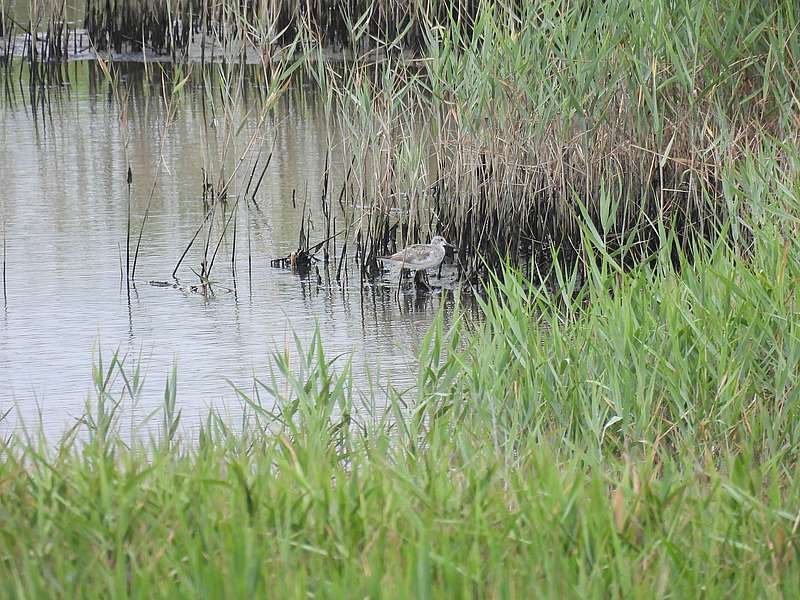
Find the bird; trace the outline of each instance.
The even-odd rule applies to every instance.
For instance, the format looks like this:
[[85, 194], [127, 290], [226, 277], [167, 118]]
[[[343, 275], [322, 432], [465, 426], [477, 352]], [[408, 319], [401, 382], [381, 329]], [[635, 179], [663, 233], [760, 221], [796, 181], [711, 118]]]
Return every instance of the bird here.
[[399, 264], [401, 268], [415, 271], [415, 283], [421, 284], [429, 290], [431, 289], [427, 281], [426, 269], [438, 268], [445, 256], [446, 248], [455, 248], [441, 236], [436, 235], [429, 244], [418, 244], [412, 245], [392, 255], [380, 257], [381, 261]]

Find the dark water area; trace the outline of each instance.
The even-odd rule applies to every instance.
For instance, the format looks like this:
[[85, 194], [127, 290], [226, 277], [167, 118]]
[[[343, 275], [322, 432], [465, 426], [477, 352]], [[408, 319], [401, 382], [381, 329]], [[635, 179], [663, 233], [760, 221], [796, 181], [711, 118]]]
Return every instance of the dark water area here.
[[[31, 104], [31, 95], [12, 78], [0, 84], [0, 224], [6, 244], [7, 302], [0, 306], [0, 414], [12, 409], [0, 426], [0, 433], [40, 422], [47, 436], [57, 436], [73, 424], [92, 395], [92, 365], [118, 351], [130, 373], [138, 367], [146, 380], [127, 418], [140, 419], [161, 405], [166, 377], [177, 362], [178, 400], [186, 429], [198, 424], [212, 406], [234, 419], [242, 405], [232, 386], [252, 389], [254, 375], [268, 380], [273, 353], [294, 348], [294, 335], [306, 344], [318, 330], [328, 356], [344, 355], [338, 365], [350, 357], [356, 389], [412, 388], [417, 378], [417, 349], [440, 308], [451, 319], [458, 290], [454, 268], [444, 267], [441, 278], [432, 277], [436, 293], [397, 292], [397, 274], [389, 272], [377, 280], [362, 280], [351, 248], [338, 282], [334, 266], [326, 270], [322, 262], [306, 274], [270, 267], [270, 260], [297, 249], [303, 203], [312, 216], [311, 244], [325, 239], [321, 205], [326, 159], [329, 165], [329, 194], [335, 195], [344, 181], [347, 162], [322, 110], [320, 99], [305, 92], [284, 94], [263, 123], [246, 101], [236, 104], [235, 131], [226, 124], [225, 109], [200, 84], [186, 88], [179, 102], [165, 103], [162, 89], [149, 83], [142, 64], [119, 65], [128, 95], [124, 111], [93, 63], [75, 62], [67, 67], [69, 82]], [[235, 193], [213, 212], [211, 235], [204, 229], [172, 281], [171, 272], [210, 209], [203, 201], [203, 169], [214, 179], [224, 164], [227, 178], [243, 162], [229, 189], [242, 192], [259, 151], [261, 166], [270, 150], [273, 156], [253, 202], [235, 201]], [[130, 212], [133, 247], [149, 205], [131, 292], [122, 278], [128, 215], [127, 164], [133, 175]], [[210, 290], [197, 286], [206, 244], [217, 251]], [[340, 229], [348, 217], [336, 209]], [[113, 387], [119, 394], [124, 383], [119, 379]], [[231, 232], [237, 230], [235, 254]]]

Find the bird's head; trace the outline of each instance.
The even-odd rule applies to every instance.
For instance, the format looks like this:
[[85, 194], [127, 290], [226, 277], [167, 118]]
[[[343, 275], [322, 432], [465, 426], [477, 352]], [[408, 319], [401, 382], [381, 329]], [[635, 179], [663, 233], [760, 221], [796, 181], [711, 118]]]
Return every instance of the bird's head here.
[[450, 248], [454, 249], [455, 247], [451, 244], [446, 241], [442, 236], [437, 235], [431, 240], [431, 244], [445, 247], [446, 248]]

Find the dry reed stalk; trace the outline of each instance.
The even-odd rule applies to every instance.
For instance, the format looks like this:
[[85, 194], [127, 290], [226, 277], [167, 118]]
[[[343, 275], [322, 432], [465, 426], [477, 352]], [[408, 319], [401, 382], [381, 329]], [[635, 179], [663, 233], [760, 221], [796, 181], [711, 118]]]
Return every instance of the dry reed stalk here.
[[[491, 35], [510, 39], [507, 51], [484, 31], [485, 38], [462, 37], [445, 50], [434, 46], [421, 72], [408, 64], [357, 62], [347, 67], [343, 75], [324, 79], [339, 99], [340, 124], [349, 137], [353, 157], [363, 157], [356, 180], [365, 208], [359, 221], [367, 243], [365, 268], [371, 268], [369, 257], [388, 250], [379, 247], [393, 243], [392, 229], [399, 226], [405, 244], [438, 230], [471, 254], [486, 258], [537, 253], [547, 262], [554, 247], [569, 261], [578, 256], [580, 225], [588, 216], [610, 247], [620, 247], [633, 232], [638, 236], [637, 247], [645, 249], [659, 243], [659, 226], [676, 227], [683, 244], [690, 244], [692, 235], [713, 232], [724, 214], [719, 172], [744, 152], [755, 150], [764, 135], [797, 141], [799, 127], [790, 125], [779, 92], [759, 85], [759, 72], [744, 74], [745, 67], [719, 57], [719, 71], [699, 77], [707, 64], [696, 59], [694, 79], [681, 88], [670, 66], [649, 66], [651, 80], [637, 81], [618, 67], [617, 45], [605, 48], [612, 71], [597, 62], [596, 71], [616, 79], [585, 91], [594, 103], [561, 99], [537, 82], [553, 79], [566, 94], [576, 86], [563, 72], [576, 70], [559, 55], [559, 38], [542, 35], [536, 42], [552, 48], [552, 57], [544, 51], [540, 62], [547, 71], [518, 72], [517, 64], [539, 64], [535, 54], [515, 56], [514, 49], [525, 35], [536, 40], [536, 12], [531, 19], [515, 22], [513, 32], [503, 22]], [[725, 69], [730, 70], [746, 99], [749, 88], [772, 101], [770, 110], [766, 102], [721, 106], [730, 96], [705, 92], [711, 79], [725, 83]], [[442, 68], [461, 69], [480, 62], [474, 76], [442, 77]], [[764, 42], [797, 49], [797, 35], [793, 32]], [[787, 77], [796, 84], [799, 75], [785, 63]], [[614, 210], [607, 211], [601, 199], [614, 198]], [[672, 84], [659, 93], [651, 90], [662, 81]], [[483, 76], [506, 69], [503, 76]], [[425, 221], [431, 213], [437, 217], [432, 224]], [[440, 56], [454, 57], [448, 65]], [[719, 130], [722, 119], [728, 131]], [[482, 47], [492, 48], [481, 56]]]
[[3, 224], [3, 250], [2, 273], [3, 291], [4, 301], [4, 305], [7, 309], [8, 304], [7, 283], [7, 244], [6, 223], [4, 219]]
[[127, 175], [126, 179], [127, 185], [127, 212], [126, 235], [126, 273], [127, 291], [130, 300], [130, 290], [131, 272], [130, 268], [131, 232], [131, 205], [132, 201], [131, 197], [132, 179], [132, 171], [129, 164], [127, 171]]

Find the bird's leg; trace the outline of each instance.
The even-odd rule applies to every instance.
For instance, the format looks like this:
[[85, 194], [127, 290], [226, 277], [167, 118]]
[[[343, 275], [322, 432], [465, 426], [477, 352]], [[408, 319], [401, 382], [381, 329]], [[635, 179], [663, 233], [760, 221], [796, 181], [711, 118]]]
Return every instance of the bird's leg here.
[[422, 289], [429, 292], [433, 291], [428, 282], [427, 277], [427, 273], [425, 269], [421, 269], [416, 271], [415, 276], [415, 285], [418, 289]]

